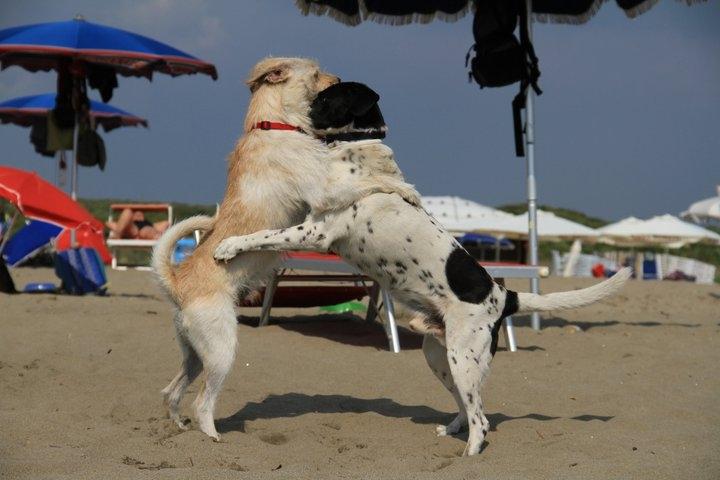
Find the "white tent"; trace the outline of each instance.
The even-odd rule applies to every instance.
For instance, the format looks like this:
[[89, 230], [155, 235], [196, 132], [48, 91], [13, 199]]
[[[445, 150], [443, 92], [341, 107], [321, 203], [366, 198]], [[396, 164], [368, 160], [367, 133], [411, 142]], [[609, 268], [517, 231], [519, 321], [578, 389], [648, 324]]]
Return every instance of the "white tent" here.
[[717, 192], [718, 196], [709, 198], [693, 203], [686, 211], [681, 214], [682, 217], [692, 219], [693, 221], [710, 220], [720, 220], [720, 184], [717, 188]]
[[423, 196], [421, 200], [424, 209], [440, 222], [443, 227], [452, 232], [467, 232], [490, 231], [504, 220], [515, 217], [513, 215], [469, 200], [454, 196]]
[[[547, 239], [560, 239], [595, 238], [599, 235], [597, 231], [584, 225], [574, 222], [558, 216], [551, 212], [541, 210], [537, 210], [537, 226], [538, 236]], [[523, 213], [504, 220], [496, 225], [492, 232], [499, 234], [505, 234], [509, 236], [516, 236], [527, 237], [528, 233], [528, 213]]]
[[693, 224], [683, 221], [673, 215], [660, 215], [647, 220], [640, 220], [634, 217], [630, 217], [613, 224], [600, 228], [599, 231], [605, 240], [615, 243], [631, 244], [646, 243], [660, 244], [672, 248], [677, 248], [687, 244], [703, 241], [713, 243], [720, 244], [720, 236], [716, 233]]

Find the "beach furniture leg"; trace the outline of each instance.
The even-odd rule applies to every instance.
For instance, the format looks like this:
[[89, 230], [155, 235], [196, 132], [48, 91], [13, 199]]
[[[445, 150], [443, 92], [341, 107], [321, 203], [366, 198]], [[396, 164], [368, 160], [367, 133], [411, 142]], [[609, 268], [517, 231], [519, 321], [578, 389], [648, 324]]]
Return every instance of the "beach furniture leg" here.
[[369, 295], [368, 309], [365, 321], [368, 323], [374, 322], [377, 316], [378, 310], [378, 302], [380, 290], [380, 286], [377, 282], [373, 282], [373, 284], [370, 290]]
[[382, 295], [387, 315], [387, 320], [385, 324], [385, 328], [388, 339], [390, 343], [390, 350], [394, 353], [400, 353], [400, 348], [396, 322], [395, 320], [394, 309], [392, 298], [388, 292], [384, 289], [382, 289]]
[[261, 314], [259, 324], [259, 326], [267, 326], [269, 323], [269, 318], [273, 300], [274, 294], [276, 290], [279, 280], [279, 275], [275, 272], [272, 277], [268, 283], [264, 294]]
[[509, 316], [504, 319], [504, 326], [503, 330], [505, 335], [506, 344], [509, 351], [513, 352], [517, 351], [516, 339], [515, 338], [512, 318], [513, 317]]

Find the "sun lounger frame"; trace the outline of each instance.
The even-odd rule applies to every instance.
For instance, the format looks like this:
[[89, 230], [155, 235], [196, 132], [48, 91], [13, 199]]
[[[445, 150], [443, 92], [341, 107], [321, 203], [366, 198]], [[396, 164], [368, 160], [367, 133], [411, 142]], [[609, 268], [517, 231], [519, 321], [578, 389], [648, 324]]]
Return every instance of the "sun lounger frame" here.
[[[302, 252], [293, 252], [286, 256], [279, 269], [269, 280], [264, 293], [259, 326], [268, 326], [274, 296], [280, 282], [294, 282], [307, 281], [330, 282], [347, 281], [372, 283], [368, 290], [369, 303], [366, 321], [373, 322], [378, 315], [380, 309], [378, 301], [381, 296], [385, 314], [384, 325], [390, 351], [400, 353], [400, 345], [392, 296], [376, 282], [358, 271], [337, 256]], [[548, 275], [548, 269], [544, 267], [498, 262], [482, 262], [483, 266], [493, 278], [503, 285], [506, 278], [532, 279]], [[512, 352], [518, 350], [511, 316], [504, 320], [503, 329], [508, 350]], [[305, 275], [285, 273], [293, 269], [326, 272], [321, 275]]]

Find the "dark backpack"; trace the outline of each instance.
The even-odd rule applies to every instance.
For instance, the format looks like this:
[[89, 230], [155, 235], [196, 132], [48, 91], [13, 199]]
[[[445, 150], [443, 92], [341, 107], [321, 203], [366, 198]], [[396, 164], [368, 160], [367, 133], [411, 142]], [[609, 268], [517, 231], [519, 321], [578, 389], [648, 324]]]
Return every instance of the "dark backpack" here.
[[[536, 83], [539, 76], [538, 61], [528, 34], [526, 4], [524, 0], [475, 0], [476, 8], [473, 26], [475, 43], [466, 57], [466, 64], [470, 63], [470, 77], [482, 87], [500, 87], [520, 82], [520, 91], [513, 101], [513, 115], [515, 132], [516, 154], [524, 157], [524, 145], [522, 139], [522, 128], [521, 111], [525, 106], [525, 99], [528, 87], [532, 86], [537, 94], [542, 93]], [[514, 32], [518, 24], [520, 19], [520, 40], [515, 36]], [[470, 62], [470, 57], [472, 49], [475, 54]]]
[[0, 292], [12, 294], [17, 293], [12, 277], [11, 277], [4, 260], [0, 254]]

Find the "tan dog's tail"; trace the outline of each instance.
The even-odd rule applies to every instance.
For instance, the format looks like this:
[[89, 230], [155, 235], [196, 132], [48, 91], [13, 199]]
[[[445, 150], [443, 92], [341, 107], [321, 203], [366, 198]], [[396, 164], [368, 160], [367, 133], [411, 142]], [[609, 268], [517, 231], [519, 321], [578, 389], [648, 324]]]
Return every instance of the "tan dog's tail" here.
[[171, 262], [171, 256], [176, 244], [180, 239], [189, 235], [198, 230], [206, 231], [210, 229], [214, 224], [216, 218], [204, 215], [190, 217], [175, 224], [166, 231], [160, 238], [153, 250], [152, 255], [151, 265], [161, 284], [173, 299], [177, 299], [177, 294], [175, 286], [175, 274]]
[[517, 293], [517, 311], [521, 313], [526, 312], [560, 310], [576, 308], [588, 305], [614, 294], [624, 285], [631, 275], [631, 268], [623, 268], [617, 272], [614, 276], [600, 283], [584, 289], [540, 295], [529, 293]]

